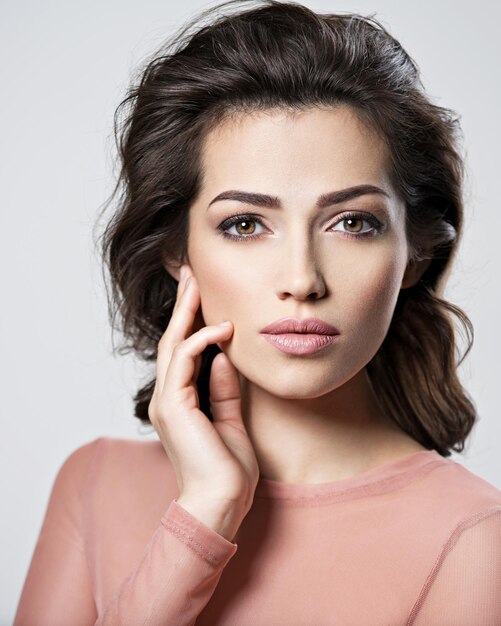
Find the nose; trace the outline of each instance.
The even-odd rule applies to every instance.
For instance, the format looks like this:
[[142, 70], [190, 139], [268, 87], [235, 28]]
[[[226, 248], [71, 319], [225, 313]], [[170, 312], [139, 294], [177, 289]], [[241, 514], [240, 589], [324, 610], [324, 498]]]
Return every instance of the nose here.
[[299, 236], [290, 241], [281, 255], [281, 263], [280, 276], [277, 281], [277, 296], [282, 300], [291, 297], [298, 300], [314, 300], [323, 297], [326, 291], [326, 286], [318, 265], [315, 248], [310, 239], [304, 236]]

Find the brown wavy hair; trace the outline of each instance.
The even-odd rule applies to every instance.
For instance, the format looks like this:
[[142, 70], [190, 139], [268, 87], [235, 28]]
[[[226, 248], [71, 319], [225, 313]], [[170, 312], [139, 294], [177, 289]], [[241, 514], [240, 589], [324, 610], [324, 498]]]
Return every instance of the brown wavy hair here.
[[[119, 354], [132, 351], [149, 363], [156, 360], [158, 342], [170, 320], [178, 283], [165, 269], [165, 258], [186, 263], [190, 204], [194, 203], [201, 186], [200, 149], [206, 134], [230, 115], [276, 108], [300, 111], [308, 107], [348, 105], [385, 140], [391, 154], [390, 179], [406, 205], [406, 229], [411, 261], [426, 268], [412, 286], [401, 289], [388, 333], [375, 356], [365, 367], [381, 408], [402, 429], [428, 449], [436, 449], [443, 457], [462, 450], [476, 419], [475, 406], [459, 380], [457, 370], [473, 344], [473, 326], [465, 312], [443, 298], [443, 291], [462, 232], [464, 162], [459, 148], [462, 135], [458, 116], [451, 110], [432, 103], [425, 93], [416, 63], [375, 17], [356, 14], [319, 14], [298, 3], [269, 0], [231, 0], [205, 10], [189, 22], [149, 58], [115, 112], [114, 130], [121, 167], [116, 186], [104, 208], [116, 201], [117, 206], [99, 238], [112, 328], [123, 333]], [[204, 351], [197, 385], [201, 409], [212, 419], [208, 387], [210, 365], [219, 348], [213, 344]], [[152, 371], [134, 396], [135, 416], [149, 425], [148, 407], [156, 380]], [[460, 359], [454, 316], [465, 332], [468, 347]]]

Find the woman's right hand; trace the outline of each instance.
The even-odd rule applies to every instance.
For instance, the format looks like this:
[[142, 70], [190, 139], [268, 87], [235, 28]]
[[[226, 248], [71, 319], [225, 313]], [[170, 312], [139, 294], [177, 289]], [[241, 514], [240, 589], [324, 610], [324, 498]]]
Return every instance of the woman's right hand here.
[[174, 468], [180, 493], [177, 502], [197, 517], [231, 540], [232, 536], [251, 507], [259, 474], [259, 465], [251, 442], [242, 419], [240, 383], [237, 370], [223, 352], [217, 354], [212, 362], [209, 385], [210, 399], [213, 422], [200, 410], [196, 383], [201, 361], [201, 354], [208, 345], [229, 340], [233, 331], [233, 324], [205, 326], [193, 333], [195, 317], [200, 306], [200, 294], [196, 280], [189, 265], [184, 264], [185, 276], [179, 282], [177, 295], [171, 319], [158, 345], [155, 388], [148, 409], [149, 417]]

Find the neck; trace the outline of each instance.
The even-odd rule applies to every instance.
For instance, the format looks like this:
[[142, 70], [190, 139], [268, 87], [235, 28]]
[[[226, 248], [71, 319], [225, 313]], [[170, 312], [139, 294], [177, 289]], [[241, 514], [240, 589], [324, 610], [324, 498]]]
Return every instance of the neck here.
[[312, 483], [329, 482], [350, 477], [383, 463], [425, 448], [405, 433], [379, 409], [369, 380], [364, 368], [351, 379], [335, 390], [321, 397], [302, 399], [278, 397], [251, 383], [241, 375], [242, 403], [242, 415], [259, 463], [261, 477], [287, 483]]

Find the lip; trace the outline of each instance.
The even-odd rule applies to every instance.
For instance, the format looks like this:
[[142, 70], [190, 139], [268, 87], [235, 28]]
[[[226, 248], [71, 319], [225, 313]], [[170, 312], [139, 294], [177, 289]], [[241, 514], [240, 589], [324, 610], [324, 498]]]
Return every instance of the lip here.
[[277, 335], [289, 334], [291, 333], [317, 335], [340, 335], [339, 331], [333, 326], [324, 321], [317, 318], [311, 318], [299, 319], [291, 317], [287, 317], [272, 323], [262, 328], [260, 332], [264, 334]]
[[264, 339], [273, 345], [281, 351], [288, 354], [299, 355], [308, 355], [319, 351], [334, 343], [338, 339], [339, 335], [288, 333], [277, 334], [261, 333]]
[[283, 352], [296, 355], [305, 355], [314, 353], [325, 348], [335, 342], [340, 333], [335, 327], [322, 320], [315, 318], [311, 318], [299, 319], [291, 317], [287, 317], [272, 323], [266, 326], [260, 331], [264, 339], [276, 347]]

